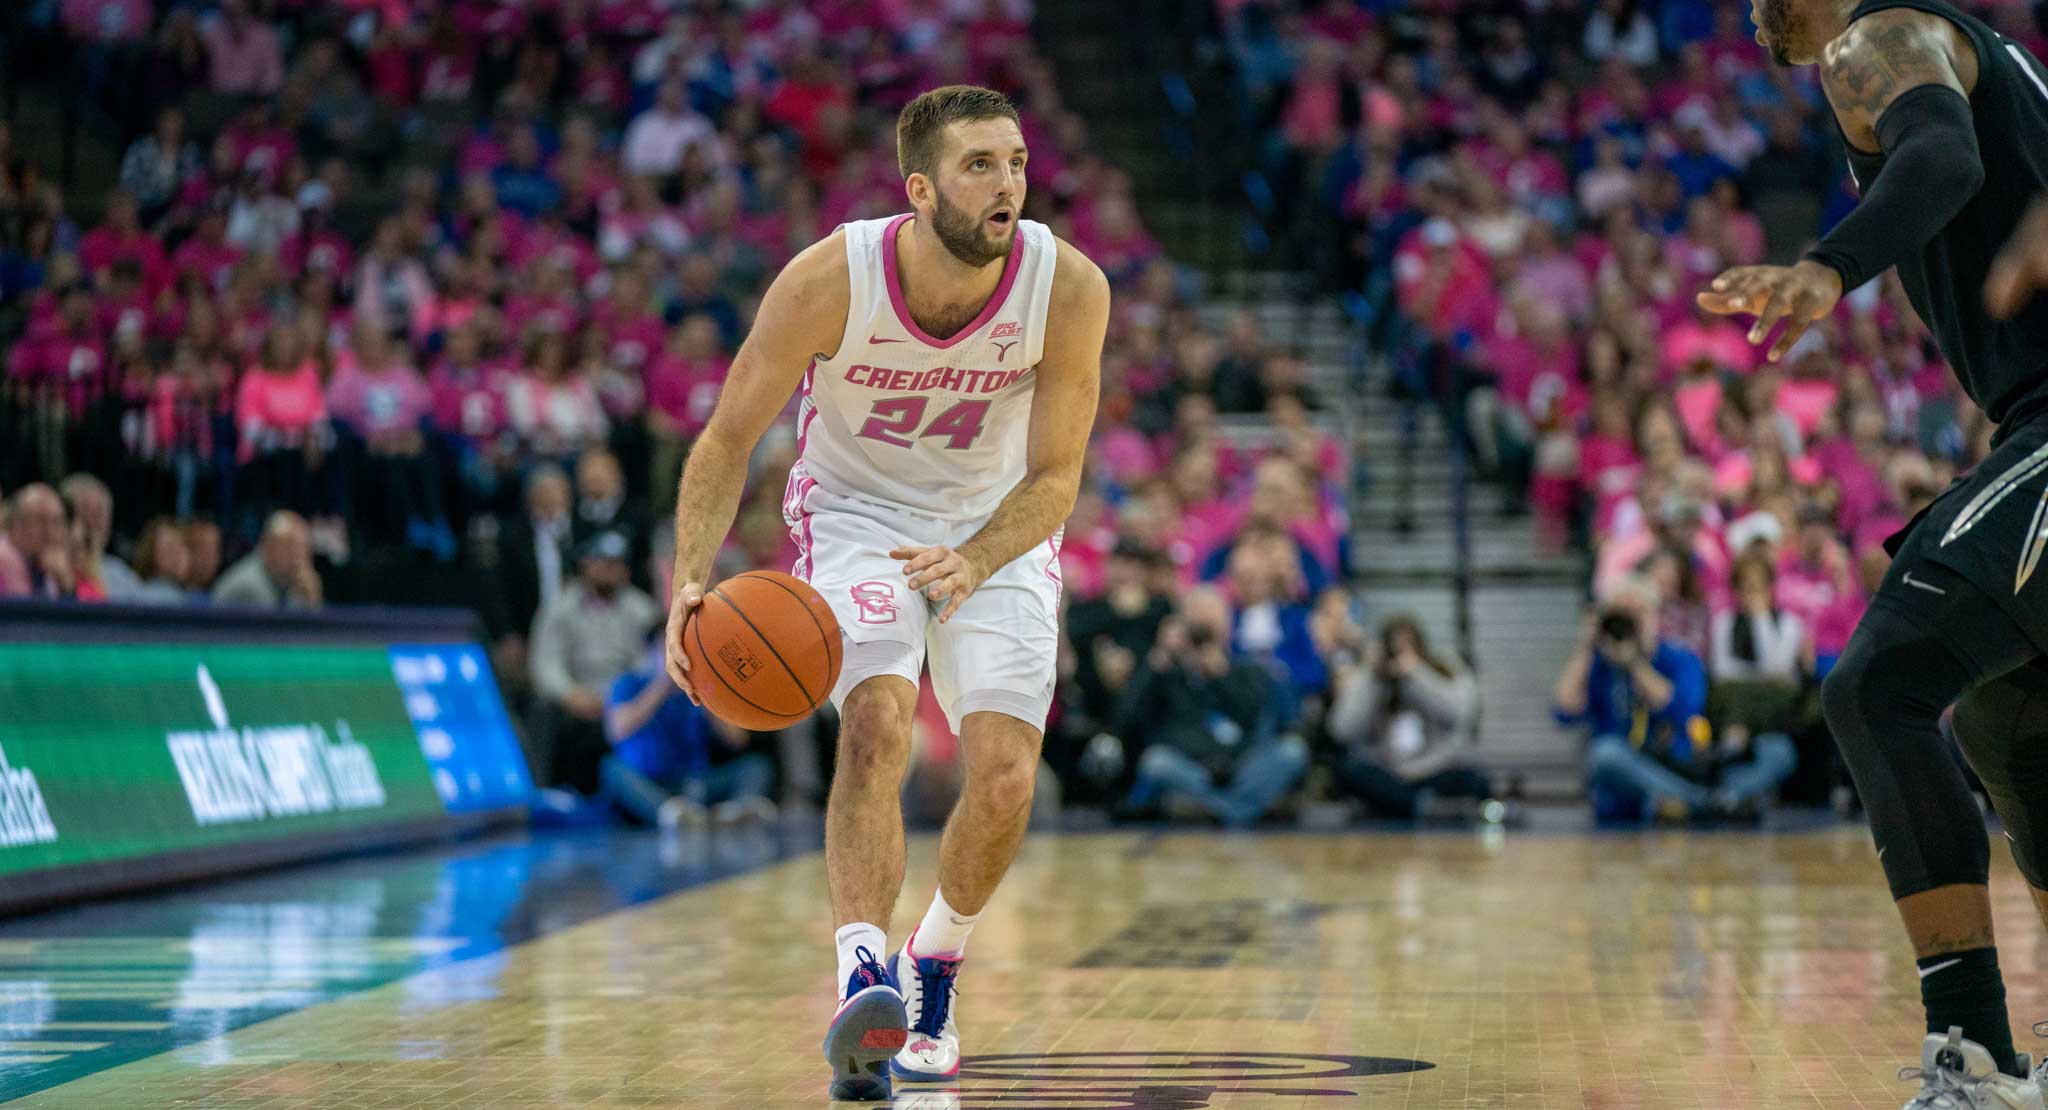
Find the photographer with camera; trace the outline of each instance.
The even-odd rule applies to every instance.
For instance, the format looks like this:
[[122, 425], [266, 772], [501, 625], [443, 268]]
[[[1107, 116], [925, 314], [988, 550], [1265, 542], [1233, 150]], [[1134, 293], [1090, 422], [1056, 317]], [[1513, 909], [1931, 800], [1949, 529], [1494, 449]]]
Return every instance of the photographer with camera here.
[[1230, 827], [1254, 826], [1302, 779], [1309, 762], [1308, 746], [1298, 735], [1277, 736], [1277, 686], [1262, 666], [1232, 657], [1228, 643], [1233, 620], [1229, 605], [1215, 589], [1197, 588], [1183, 595], [1178, 613], [1162, 622], [1156, 642], [1132, 676], [1115, 714], [1114, 735], [1152, 739], [1137, 761], [1136, 780], [1123, 808], [1132, 814], [1149, 813], [1165, 803], [1178, 802], [1203, 810]]
[[1344, 752], [1335, 770], [1344, 791], [1362, 800], [1374, 816], [1404, 819], [1435, 816], [1434, 799], [1485, 799], [1493, 793], [1487, 777], [1469, 762], [1476, 745], [1480, 702], [1476, 678], [1453, 659], [1432, 650], [1418, 622], [1406, 613], [1387, 618], [1372, 642], [1334, 605], [1318, 604], [1315, 629], [1334, 670], [1334, 701], [1327, 720], [1328, 733]]
[[1658, 638], [1658, 598], [1653, 588], [1640, 579], [1624, 579], [1611, 588], [1601, 603], [1586, 614], [1579, 643], [1565, 665], [1554, 692], [1555, 714], [1561, 725], [1583, 724], [1589, 728], [1588, 782], [1597, 821], [1633, 820], [1677, 806], [1683, 813], [1706, 805], [1706, 749], [1711, 737], [1704, 715], [1708, 689], [1705, 669], [1700, 657], [1677, 643]]

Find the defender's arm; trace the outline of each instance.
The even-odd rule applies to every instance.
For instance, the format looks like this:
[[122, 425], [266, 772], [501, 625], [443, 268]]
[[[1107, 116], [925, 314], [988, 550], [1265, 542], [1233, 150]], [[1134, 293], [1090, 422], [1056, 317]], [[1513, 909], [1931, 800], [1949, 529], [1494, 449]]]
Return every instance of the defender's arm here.
[[1984, 171], [1968, 97], [1977, 75], [1977, 58], [1955, 27], [1942, 18], [1911, 9], [1892, 9], [1861, 19], [1823, 53], [1822, 78], [1829, 99], [1848, 139], [1865, 150], [1880, 149], [1888, 156], [1883, 170], [1865, 190], [1861, 204], [1806, 256], [1837, 271], [1846, 292], [1919, 250], [1956, 216], [1982, 186]]

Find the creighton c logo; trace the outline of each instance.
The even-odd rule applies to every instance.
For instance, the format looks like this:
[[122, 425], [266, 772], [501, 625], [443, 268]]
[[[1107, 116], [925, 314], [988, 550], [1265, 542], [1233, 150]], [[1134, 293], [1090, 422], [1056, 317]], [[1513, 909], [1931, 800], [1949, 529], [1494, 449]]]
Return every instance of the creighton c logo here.
[[895, 600], [895, 589], [891, 583], [884, 581], [867, 581], [852, 585], [849, 592], [857, 610], [857, 619], [863, 624], [888, 624], [896, 621], [898, 610]]

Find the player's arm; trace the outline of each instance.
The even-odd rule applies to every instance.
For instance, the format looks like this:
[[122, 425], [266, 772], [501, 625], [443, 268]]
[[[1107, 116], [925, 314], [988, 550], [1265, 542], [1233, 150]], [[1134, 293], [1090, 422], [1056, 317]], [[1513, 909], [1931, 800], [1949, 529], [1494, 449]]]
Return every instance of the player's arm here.
[[843, 232], [837, 232], [800, 253], [776, 278], [764, 296], [752, 326], [732, 364], [708, 425], [690, 448], [679, 487], [675, 516], [674, 594], [667, 632], [667, 668], [672, 679], [696, 701], [682, 650], [682, 629], [690, 610], [700, 602], [717, 552], [733, 522], [746, 480], [748, 461], [765, 430], [777, 419], [814, 357], [834, 355], [842, 337], [849, 305], [849, 283]]
[[1851, 142], [1886, 153], [1887, 162], [1858, 205], [1807, 257], [1837, 270], [1845, 290], [1854, 288], [1922, 248], [1954, 218], [1983, 185], [1984, 171], [1968, 96], [1977, 73], [1974, 52], [1950, 21], [1918, 10], [1892, 9], [1858, 20], [1824, 55], [1821, 74], [1836, 115]]
[[2033, 203], [2028, 215], [1998, 256], [1987, 279], [1986, 292], [1987, 305], [1999, 318], [2009, 318], [2023, 306], [2031, 293], [2048, 288], [2048, 196]]
[[1851, 144], [1886, 154], [1885, 168], [1866, 187], [1860, 204], [1794, 267], [1742, 266], [1719, 276], [1699, 301], [1712, 312], [1756, 315], [1750, 341], [1761, 343], [1781, 320], [1789, 323], [1768, 354], [1774, 362], [1790, 349], [1811, 323], [1830, 313], [1841, 296], [1921, 249], [1954, 218], [1982, 186], [1984, 172], [1967, 94], [1978, 76], [1975, 54], [1953, 25], [1942, 18], [1912, 9], [1891, 9], [1858, 20], [1823, 53], [1822, 80], [1837, 120]]
[[1002, 500], [985, 526], [958, 547], [898, 548], [891, 556], [905, 559], [910, 588], [947, 601], [938, 618], [946, 622], [977, 586], [1000, 568], [1046, 541], [1070, 514], [1076, 501], [1100, 392], [1100, 365], [1110, 306], [1109, 285], [1098, 267], [1072, 246], [1060, 240], [1046, 324], [1046, 338], [1036, 375], [1024, 477]]

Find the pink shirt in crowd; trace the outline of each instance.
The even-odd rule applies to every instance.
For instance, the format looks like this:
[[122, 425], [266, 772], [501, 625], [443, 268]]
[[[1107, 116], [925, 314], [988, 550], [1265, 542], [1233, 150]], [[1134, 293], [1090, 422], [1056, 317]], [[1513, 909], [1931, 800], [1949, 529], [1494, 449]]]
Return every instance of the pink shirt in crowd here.
[[666, 328], [660, 316], [648, 312], [629, 316], [616, 312], [609, 303], [601, 303], [592, 307], [590, 314], [591, 322], [608, 335], [607, 358], [613, 365], [628, 368], [644, 368], [661, 349], [666, 339]]
[[1776, 591], [1776, 603], [1786, 611], [1798, 615], [1812, 632], [1816, 652], [1822, 655], [1838, 655], [1846, 645], [1864, 607], [1862, 594], [1845, 560], [1837, 573], [1830, 573], [1824, 566], [1805, 562], [1798, 558], [1796, 549], [1788, 549], [1779, 564]]
[[79, 40], [110, 43], [135, 42], [148, 36], [153, 16], [150, 0], [62, 0], [61, 17], [66, 30]]
[[577, 375], [550, 384], [522, 371], [507, 383], [507, 406], [515, 430], [535, 451], [550, 455], [571, 454], [603, 439], [610, 426], [593, 385], [585, 378]]
[[444, 362], [430, 374], [428, 383], [434, 422], [438, 427], [476, 442], [495, 438], [509, 427], [510, 419], [506, 409], [505, 390], [508, 375], [502, 368], [489, 366], [460, 368]]
[[1719, 378], [1708, 378], [1704, 380], [1690, 380], [1679, 386], [1674, 393], [1674, 403], [1688, 441], [1697, 450], [1710, 455], [1718, 454], [1721, 447], [1716, 420], [1723, 398], [1723, 390]]
[[140, 230], [124, 236], [107, 227], [100, 227], [83, 236], [78, 247], [78, 258], [88, 273], [97, 275], [124, 259], [133, 259], [140, 266], [145, 286], [153, 292], [167, 284], [170, 272], [166, 253], [158, 240], [148, 233]]
[[432, 399], [426, 384], [415, 369], [402, 361], [375, 368], [362, 366], [351, 352], [343, 352], [327, 392], [328, 407], [332, 417], [351, 426], [357, 434], [368, 437], [416, 429], [432, 408]]
[[193, 274], [201, 277], [212, 290], [219, 291], [226, 289], [234, 268], [242, 260], [243, 252], [229, 243], [210, 244], [197, 235], [183, 242], [172, 256], [172, 265], [178, 276]]
[[283, 84], [282, 52], [274, 28], [261, 20], [249, 19], [237, 30], [223, 17], [204, 29], [203, 34], [211, 67], [211, 86], [219, 92], [275, 94]]
[[1581, 487], [1595, 499], [1594, 530], [1604, 534], [1611, 528], [1615, 507], [1633, 492], [1641, 469], [1640, 461], [1631, 443], [1627, 439], [1606, 437], [1596, 434], [1587, 435], [1580, 443], [1579, 479]]
[[1682, 320], [1665, 330], [1660, 338], [1663, 371], [1667, 375], [1675, 375], [1695, 359], [1704, 358], [1718, 366], [1745, 373], [1754, 368], [1758, 350], [1747, 341], [1746, 333], [1740, 326], [1724, 321], [1701, 322], [1695, 319]]
[[[1656, 551], [1657, 539], [1649, 529], [1639, 529], [1628, 535], [1611, 539], [1600, 548], [1596, 562], [1595, 594], [1601, 596], [1635, 573], [1643, 561]], [[1694, 539], [1693, 553], [1701, 586], [1710, 610], [1726, 607], [1730, 597], [1731, 559], [1722, 540], [1708, 528], [1702, 527]]]
[[236, 421], [241, 430], [240, 457], [245, 463], [259, 452], [300, 446], [308, 433], [327, 416], [326, 403], [316, 365], [309, 358], [288, 374], [280, 375], [253, 368], [243, 375], [236, 397]]
[[715, 358], [701, 361], [685, 360], [663, 353], [656, 356], [647, 372], [647, 400], [650, 407], [660, 412], [679, 425], [692, 437], [701, 432], [708, 422], [730, 365], [729, 359]]
[[17, 343], [8, 357], [8, 377], [36, 388], [53, 391], [63, 398], [68, 410], [75, 415], [103, 393], [109, 384], [107, 350], [98, 334], [75, 335], [65, 330], [52, 330], [39, 334], [32, 334]]
[[1793, 420], [1803, 438], [1810, 438], [1814, 433], [1822, 417], [1832, 409], [1839, 395], [1839, 386], [1833, 380], [1792, 378], [1781, 383], [1776, 394], [1776, 408]]

